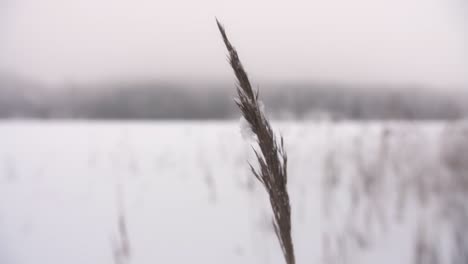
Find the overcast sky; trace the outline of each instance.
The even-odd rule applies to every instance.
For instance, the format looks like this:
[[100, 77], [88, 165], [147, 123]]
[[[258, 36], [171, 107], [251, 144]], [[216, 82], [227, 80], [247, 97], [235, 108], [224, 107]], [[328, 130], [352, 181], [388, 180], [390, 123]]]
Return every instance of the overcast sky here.
[[463, 0], [308, 0], [304, 1], [244, 0], [223, 1], [195, 0], [0, 0], [0, 71], [21, 74], [29, 77], [51, 82], [119, 79], [206, 80], [233, 80], [226, 61], [226, 53], [213, 19], [215, 15], [223, 22], [247, 69], [257, 83], [268, 80], [297, 81], [320, 81], [368, 83], [420, 84], [439, 87], [468, 86], [467, 11]]

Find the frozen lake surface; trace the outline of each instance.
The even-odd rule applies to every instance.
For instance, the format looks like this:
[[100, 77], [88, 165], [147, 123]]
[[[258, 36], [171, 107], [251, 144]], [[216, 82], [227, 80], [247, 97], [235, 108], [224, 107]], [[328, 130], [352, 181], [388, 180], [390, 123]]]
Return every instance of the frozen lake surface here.
[[[237, 122], [128, 122], [47, 122], [10, 121], [0, 123], [0, 264], [97, 264], [116, 263], [113, 258], [122, 250], [128, 254], [127, 263], [141, 264], [152, 263], [247, 263], [284, 263], [271, 223], [270, 209], [265, 192], [249, 172], [247, 161], [253, 158], [249, 145], [242, 140]], [[468, 130], [462, 124], [430, 123], [274, 123], [273, 127], [284, 135], [289, 159], [289, 188], [292, 206], [293, 236], [298, 263], [415, 263], [436, 258], [442, 262], [456, 259], [455, 255], [468, 252], [468, 239], [456, 239], [455, 233], [468, 234], [459, 222], [468, 219], [466, 207], [468, 182], [464, 165], [468, 168]]]

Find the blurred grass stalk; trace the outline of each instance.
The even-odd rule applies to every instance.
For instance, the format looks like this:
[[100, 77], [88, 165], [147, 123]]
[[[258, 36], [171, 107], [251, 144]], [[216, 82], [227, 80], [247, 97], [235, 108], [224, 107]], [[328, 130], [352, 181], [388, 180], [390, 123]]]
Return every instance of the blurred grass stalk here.
[[231, 44], [227, 36], [224, 28], [216, 18], [217, 24], [225, 45], [229, 53], [229, 62], [237, 79], [236, 87], [238, 96], [235, 101], [241, 111], [251, 130], [256, 137], [257, 148], [252, 147], [259, 164], [259, 169], [256, 169], [249, 163], [252, 172], [265, 188], [269, 197], [273, 213], [272, 223], [277, 237], [287, 264], [294, 264], [295, 260], [294, 249], [291, 234], [291, 210], [290, 201], [287, 189], [287, 157], [284, 147], [283, 137], [281, 135], [279, 142], [276, 137], [267, 118], [262, 110], [262, 104], [259, 98], [259, 94], [258, 90], [254, 91], [247, 75], [240, 61], [237, 51]]

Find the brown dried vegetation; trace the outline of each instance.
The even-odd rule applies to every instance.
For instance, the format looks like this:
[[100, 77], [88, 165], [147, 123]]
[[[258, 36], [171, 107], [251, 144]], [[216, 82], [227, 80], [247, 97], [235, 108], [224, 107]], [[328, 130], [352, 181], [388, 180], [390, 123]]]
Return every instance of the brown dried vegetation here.
[[278, 141], [267, 118], [261, 109], [261, 105], [259, 99], [259, 92], [253, 90], [247, 74], [242, 65], [237, 52], [228, 39], [224, 28], [217, 19], [217, 24], [229, 54], [229, 62], [237, 79], [237, 94], [236, 103], [257, 139], [258, 149], [252, 147], [259, 164], [259, 169], [256, 169], [250, 164], [251, 171], [264, 187], [268, 194], [273, 212], [273, 226], [287, 264], [294, 264], [295, 260], [293, 244], [291, 236], [291, 212], [290, 201], [287, 189], [287, 156], [284, 149], [284, 142], [282, 136]]

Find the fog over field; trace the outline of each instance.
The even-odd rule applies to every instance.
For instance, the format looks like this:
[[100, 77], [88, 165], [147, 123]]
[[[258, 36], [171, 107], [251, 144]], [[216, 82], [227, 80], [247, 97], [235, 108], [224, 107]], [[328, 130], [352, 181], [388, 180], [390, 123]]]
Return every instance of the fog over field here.
[[216, 1], [204, 0], [195, 2], [178, 0], [167, 3], [156, 1], [123, 1], [3, 0], [0, 9], [0, 118], [131, 119], [231, 119], [237, 115], [231, 99], [234, 89], [230, 70], [224, 58], [225, 54], [214, 20], [215, 15], [225, 24], [241, 54], [254, 85], [260, 87], [273, 117], [280, 119], [312, 119], [321, 118], [361, 120], [451, 120], [463, 118], [467, 115], [468, 66], [466, 4], [461, 0], [329, 1]]
[[[238, 119], [239, 113], [234, 104], [234, 84], [226, 82], [195, 82], [127, 81], [104, 82], [85, 85], [81, 84], [67, 84], [61, 89], [51, 90], [37, 82], [29, 81], [10, 75], [0, 75], [0, 119], [28, 119], [35, 118], [42, 119], [141, 120], [175, 119], [180, 120], [227, 120]], [[286, 120], [354, 120], [358, 121], [377, 120], [450, 120], [465, 119], [468, 115], [468, 91], [460, 90], [449, 92], [428, 89], [422, 86], [391, 86], [383, 84], [365, 85], [307, 82], [267, 82], [260, 89], [260, 93], [266, 105], [266, 110], [273, 119]]]

